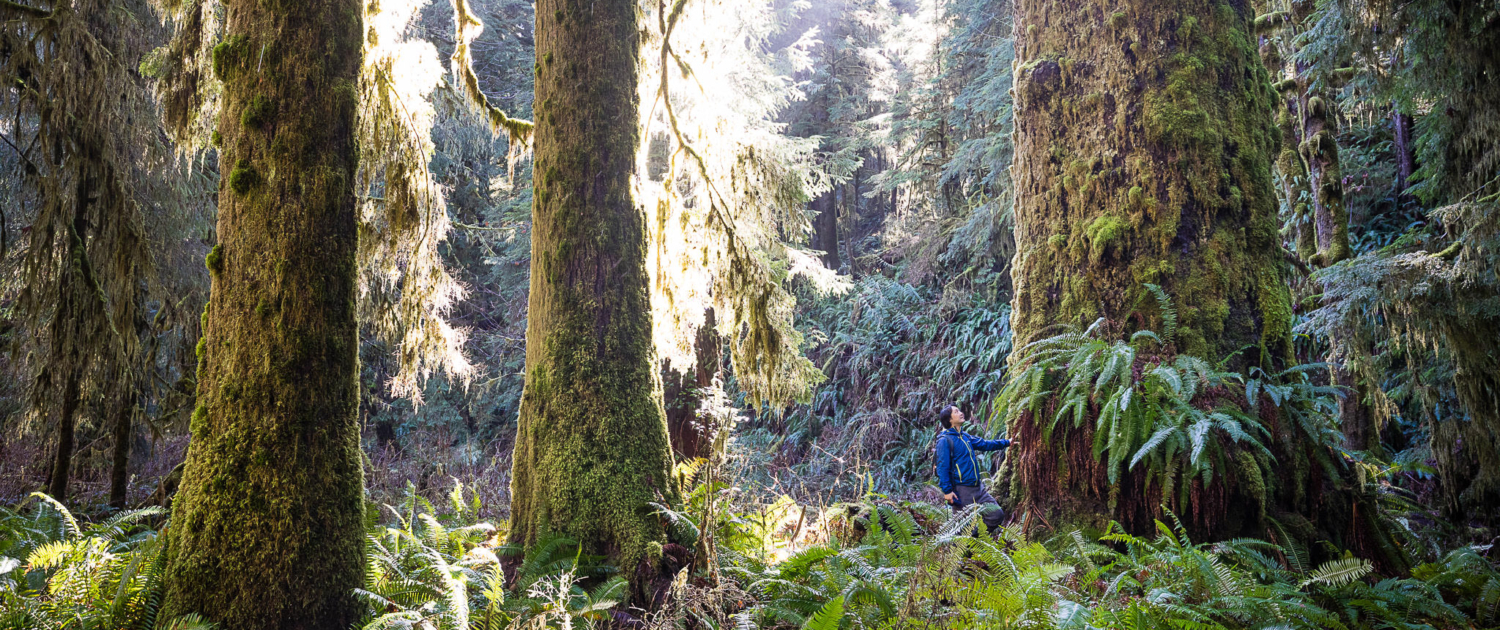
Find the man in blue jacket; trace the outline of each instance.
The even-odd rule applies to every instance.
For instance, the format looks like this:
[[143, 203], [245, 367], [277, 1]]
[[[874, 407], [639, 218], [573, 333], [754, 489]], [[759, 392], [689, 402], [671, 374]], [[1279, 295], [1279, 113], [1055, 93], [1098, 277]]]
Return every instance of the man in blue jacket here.
[[965, 419], [963, 412], [952, 405], [947, 405], [939, 413], [938, 417], [941, 430], [936, 445], [936, 469], [939, 485], [946, 499], [955, 511], [972, 504], [989, 504], [982, 509], [982, 517], [989, 532], [996, 532], [1004, 518], [1004, 513], [995, 499], [986, 492], [981, 483], [975, 451], [998, 451], [1011, 446], [1013, 442], [1007, 439], [985, 440], [962, 431], [960, 427]]

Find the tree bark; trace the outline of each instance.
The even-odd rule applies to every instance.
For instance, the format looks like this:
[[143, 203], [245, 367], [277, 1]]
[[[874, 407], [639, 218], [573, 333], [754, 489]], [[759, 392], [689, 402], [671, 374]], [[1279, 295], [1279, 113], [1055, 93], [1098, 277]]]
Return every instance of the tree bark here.
[[64, 389], [58, 421], [58, 436], [52, 469], [48, 481], [48, 494], [59, 501], [66, 501], [71, 471], [72, 457], [75, 446], [75, 416], [80, 400], [79, 376], [76, 367], [69, 371]]
[[1415, 141], [1413, 135], [1413, 120], [1411, 115], [1397, 111], [1392, 113], [1392, 121], [1394, 129], [1394, 148], [1397, 164], [1395, 190], [1397, 200], [1410, 201], [1410, 196], [1405, 192], [1410, 185], [1410, 179], [1415, 171]]
[[1289, 358], [1291, 314], [1280, 249], [1271, 164], [1277, 141], [1270, 113], [1274, 98], [1249, 33], [1249, 10], [1228, 2], [1060, 2], [1053, 0], [1026, 0], [1021, 2], [1016, 79], [1017, 256], [1014, 264], [1016, 336], [1028, 342], [1056, 323], [1087, 324], [1100, 316], [1121, 323], [1146, 294], [1142, 284], [1155, 282], [1172, 295], [1180, 311], [1179, 350], [1215, 361], [1238, 351], [1230, 366], [1279, 365]]
[[133, 435], [133, 421], [136, 408], [136, 393], [132, 390], [127, 396], [118, 410], [113, 432], [114, 448], [110, 484], [109, 505], [116, 509], [125, 509], [128, 491], [128, 467]]
[[822, 261], [827, 268], [835, 271], [839, 270], [842, 264], [840, 253], [840, 245], [838, 225], [838, 208], [834, 201], [835, 193], [831, 190], [812, 201], [812, 206], [816, 215], [814, 219], [814, 248], [822, 252]]
[[[1225, 0], [1094, 0], [1087, 2], [1024, 0], [1019, 3], [1016, 85], [1016, 256], [1012, 267], [1015, 290], [1013, 324], [1018, 345], [1057, 333], [1056, 323], [1085, 326], [1102, 317], [1112, 332], [1123, 335], [1142, 327], [1162, 331], [1164, 317], [1142, 285], [1156, 283], [1174, 300], [1179, 322], [1176, 342], [1162, 352], [1194, 355], [1241, 372], [1255, 365], [1273, 373], [1293, 361], [1287, 265], [1281, 253], [1276, 192], [1271, 173], [1278, 140], [1272, 113], [1277, 97], [1257, 53], [1248, 3]], [[1311, 514], [1326, 484], [1295, 428], [1270, 417], [1280, 475], [1269, 475], [1270, 461], [1247, 450], [1233, 453], [1211, 484], [1189, 478], [1185, 501], [1178, 501], [1138, 469], [1109, 484], [1106, 465], [1092, 458], [1093, 429], [1090, 424], [1042, 439], [1040, 423], [1026, 412], [1010, 430], [1020, 443], [1013, 454], [1012, 495], [1023, 509], [1045, 514], [1052, 525], [1117, 520], [1133, 531], [1150, 532], [1166, 500], [1199, 537], [1263, 535], [1267, 512]]]
[[541, 0], [536, 4], [535, 185], [525, 381], [513, 460], [510, 542], [530, 546], [545, 532], [563, 533], [578, 541], [587, 553], [605, 554], [631, 580], [638, 594], [655, 575], [666, 531], [648, 503], [677, 501], [679, 493], [670, 477], [672, 460], [651, 333], [645, 213], [632, 197], [631, 179], [637, 147], [639, 35], [636, 3], [630, 0]]
[[216, 245], [206, 260], [213, 282], [199, 353], [197, 404], [190, 423], [191, 441], [167, 536], [163, 619], [195, 612], [227, 629], [323, 629], [349, 627], [359, 611], [352, 591], [363, 584], [363, 503], [358, 411], [356, 294], [355, 129], [363, 39], [362, 4], [356, 0], [229, 0], [226, 4], [226, 37], [213, 51], [213, 67], [224, 86], [219, 123], [222, 172]]

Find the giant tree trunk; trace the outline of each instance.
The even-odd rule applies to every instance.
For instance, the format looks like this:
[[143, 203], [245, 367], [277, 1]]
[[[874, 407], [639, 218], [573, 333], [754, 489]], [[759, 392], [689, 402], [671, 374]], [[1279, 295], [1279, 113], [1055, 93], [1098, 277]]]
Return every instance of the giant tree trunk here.
[[[1271, 169], [1278, 143], [1272, 112], [1276, 97], [1255, 48], [1249, 4], [1227, 0], [1024, 0], [1019, 5], [1016, 83], [1016, 235], [1014, 329], [1019, 344], [1056, 333], [1055, 324], [1082, 325], [1104, 317], [1115, 332], [1162, 327], [1161, 317], [1143, 284], [1159, 284], [1174, 299], [1180, 324], [1174, 350], [1243, 371], [1255, 365], [1274, 373], [1291, 361], [1291, 309]], [[1247, 451], [1233, 454], [1210, 485], [1190, 478], [1190, 498], [1177, 510], [1199, 536], [1218, 537], [1263, 533], [1269, 511], [1300, 537], [1338, 539], [1353, 517], [1347, 500], [1333, 497], [1335, 486], [1290, 420], [1269, 417], [1278, 474], [1265, 474], [1272, 462]], [[1150, 531], [1160, 512], [1164, 491], [1140, 470], [1125, 473], [1117, 485], [1108, 482], [1106, 465], [1092, 458], [1093, 427], [1057, 431], [1049, 442], [1041, 439], [1040, 422], [1024, 413], [1010, 431], [1018, 437], [1011, 491], [1022, 509], [1048, 515], [1049, 523], [1117, 520], [1133, 531]], [[1303, 517], [1326, 509], [1336, 520], [1315, 525]]]
[[636, 4], [631, 0], [540, 0], [536, 6], [535, 186], [525, 382], [513, 461], [510, 541], [528, 546], [545, 532], [563, 533], [579, 541], [589, 553], [606, 554], [638, 587], [650, 576], [666, 533], [648, 502], [673, 501], [678, 494], [670, 478], [671, 456], [652, 341], [646, 254], [645, 212], [632, 198], [631, 179], [638, 142], [637, 66], [639, 58]]
[[224, 628], [346, 629], [356, 618], [354, 592], [363, 579], [362, 474], [357, 418], [356, 219], [353, 185], [357, 156], [354, 134], [362, 44], [362, 4], [355, 0], [228, 0], [225, 41], [213, 50], [213, 66], [224, 86], [220, 121], [222, 176], [216, 245], [206, 261], [214, 280], [199, 352], [197, 407], [192, 416], [190, 446], [167, 537], [164, 618], [195, 611]]
[[1018, 253], [1015, 263], [1015, 329], [1018, 340], [1031, 341], [1055, 323], [1088, 323], [1101, 316], [1120, 323], [1145, 295], [1144, 283], [1159, 284], [1174, 298], [1180, 312], [1179, 350], [1216, 361], [1249, 346], [1231, 362], [1236, 367], [1278, 364], [1290, 357], [1290, 306], [1281, 255], [1271, 165], [1277, 143], [1271, 112], [1274, 97], [1249, 32], [1250, 10], [1226, 1], [1092, 1], [1024, 0], [1020, 5], [1016, 94], [1016, 206]]

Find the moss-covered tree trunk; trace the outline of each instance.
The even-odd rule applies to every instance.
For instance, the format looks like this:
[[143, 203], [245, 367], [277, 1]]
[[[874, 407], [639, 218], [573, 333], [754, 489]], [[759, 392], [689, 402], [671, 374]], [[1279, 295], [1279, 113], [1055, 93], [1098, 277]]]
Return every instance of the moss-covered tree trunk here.
[[[1135, 369], [1151, 361], [1149, 354], [1181, 352], [1241, 371], [1257, 365], [1273, 373], [1291, 362], [1291, 308], [1272, 172], [1278, 141], [1273, 112], [1276, 96], [1257, 52], [1249, 3], [1226, 0], [1024, 0], [1018, 3], [1015, 185], [1018, 252], [1012, 269], [1015, 289], [1013, 324], [1018, 344], [1054, 334], [1059, 323], [1085, 326], [1103, 317], [1115, 333], [1162, 326], [1162, 317], [1143, 284], [1158, 284], [1174, 299], [1180, 324], [1174, 348], [1141, 352]], [[1190, 499], [1175, 503], [1178, 513], [1199, 536], [1264, 535], [1270, 515], [1299, 538], [1340, 540], [1364, 514], [1353, 510], [1335, 471], [1314, 463], [1316, 453], [1293, 423], [1270, 408], [1256, 410], [1269, 425], [1275, 461], [1232, 447], [1210, 484], [1200, 477], [1181, 481]], [[1026, 412], [1010, 430], [1020, 443], [1013, 451], [1012, 494], [1021, 508], [1052, 523], [1118, 520], [1134, 531], [1149, 532], [1161, 514], [1163, 489], [1138, 468], [1110, 485], [1105, 464], [1092, 457], [1093, 428], [1061, 429], [1044, 441], [1039, 420]]]
[[1240, 3], [1212, 1], [1021, 1], [1016, 76], [1016, 205], [1018, 253], [1014, 264], [1016, 334], [1019, 341], [1033, 340], [1057, 323], [1087, 324], [1100, 316], [1121, 323], [1146, 295], [1144, 283], [1159, 284], [1173, 297], [1180, 313], [1179, 350], [1216, 361], [1237, 352], [1231, 366], [1276, 365], [1290, 357], [1290, 312], [1271, 167], [1277, 144], [1269, 81], [1248, 29], [1253, 15]]
[[71, 472], [72, 460], [75, 441], [76, 412], [80, 397], [79, 378], [75, 369], [69, 372], [64, 390], [64, 396], [58, 418], [57, 441], [50, 474], [48, 480], [48, 494], [60, 501], [66, 500]]
[[[1299, 259], [1306, 262], [1317, 256], [1318, 250], [1315, 221], [1311, 204], [1312, 198], [1307, 169], [1299, 151], [1301, 123], [1301, 100], [1294, 94], [1278, 94], [1275, 118], [1280, 138], [1280, 149], [1275, 162], [1275, 176], [1281, 197], [1290, 211], [1289, 221], [1292, 228], [1295, 252]], [[1282, 75], [1285, 64], [1279, 48], [1274, 42], [1263, 41], [1260, 47], [1262, 60], [1274, 78]], [[1272, 15], [1270, 20], [1264, 18], [1256, 23], [1264, 30], [1281, 27], [1282, 15]], [[1295, 81], [1286, 81], [1276, 85], [1295, 87]]]
[[350, 627], [357, 612], [353, 591], [363, 583], [362, 473], [357, 418], [356, 221], [353, 179], [358, 155], [354, 139], [358, 76], [362, 52], [362, 5], [355, 0], [228, 0], [225, 41], [213, 50], [213, 67], [225, 86], [217, 134], [222, 165], [216, 245], [206, 261], [214, 280], [199, 349], [198, 390], [185, 469], [167, 532], [164, 617], [196, 612], [225, 628], [329, 629]]
[[669, 475], [672, 462], [652, 341], [646, 253], [645, 212], [632, 197], [631, 180], [637, 147], [639, 39], [636, 6], [632, 0], [541, 0], [536, 4], [535, 181], [525, 383], [513, 460], [511, 542], [528, 545], [548, 531], [575, 537], [589, 552], [607, 555], [640, 588], [662, 550], [664, 527], [648, 502], [673, 501], [677, 494]]

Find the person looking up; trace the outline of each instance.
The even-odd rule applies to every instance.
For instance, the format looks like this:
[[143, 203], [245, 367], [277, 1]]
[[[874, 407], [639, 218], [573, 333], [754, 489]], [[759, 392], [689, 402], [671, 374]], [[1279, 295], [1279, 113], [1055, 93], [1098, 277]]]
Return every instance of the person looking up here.
[[1009, 439], [986, 440], [965, 432], [960, 428], [966, 418], [963, 412], [953, 405], [947, 405], [939, 411], [938, 418], [940, 431], [935, 448], [936, 475], [944, 498], [955, 512], [973, 504], [986, 505], [980, 510], [987, 529], [992, 535], [997, 532], [1006, 514], [998, 503], [983, 487], [979, 474], [979, 469], [975, 452], [1000, 451], [1015, 443]]

